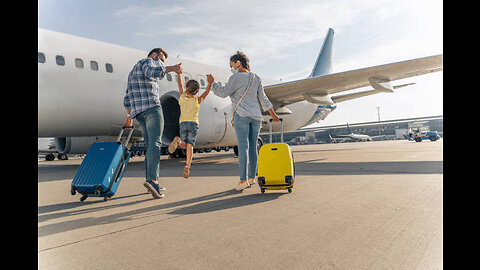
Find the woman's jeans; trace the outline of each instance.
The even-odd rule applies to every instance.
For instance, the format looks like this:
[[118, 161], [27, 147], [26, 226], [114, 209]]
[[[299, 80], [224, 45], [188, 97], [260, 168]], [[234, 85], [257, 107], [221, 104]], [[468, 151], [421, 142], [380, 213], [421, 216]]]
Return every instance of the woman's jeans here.
[[255, 178], [256, 174], [258, 157], [257, 148], [257, 142], [260, 130], [261, 121], [248, 117], [242, 117], [235, 113], [234, 118], [234, 123], [236, 135], [238, 143], [238, 149], [239, 171], [241, 181], [246, 180], [247, 172], [247, 156], [248, 158], [248, 178]]
[[146, 176], [146, 180], [157, 180], [159, 177], [160, 166], [161, 146], [162, 142], [161, 141], [164, 125], [164, 121], [162, 108], [157, 106], [158, 107], [153, 107], [146, 110], [137, 115], [135, 118], [139, 123], [142, 129], [142, 134], [146, 145], [145, 166]]

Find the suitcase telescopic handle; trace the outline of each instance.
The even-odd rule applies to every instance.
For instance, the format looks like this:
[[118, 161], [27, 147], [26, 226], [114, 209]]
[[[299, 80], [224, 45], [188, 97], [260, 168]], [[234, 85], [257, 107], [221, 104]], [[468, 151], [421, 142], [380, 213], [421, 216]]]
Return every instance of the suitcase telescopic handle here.
[[[270, 143], [272, 143], [272, 121], [274, 120], [270, 119], [269, 120], [269, 129], [270, 139]], [[283, 118], [279, 118], [281, 123], [281, 141], [283, 144]]]
[[116, 141], [119, 142], [120, 142], [122, 136], [125, 129], [130, 129], [130, 130], [125, 143], [125, 145], [126, 147], [131, 137], [134, 130], [134, 125], [129, 126], [125, 125], [123, 125], [119, 135]]

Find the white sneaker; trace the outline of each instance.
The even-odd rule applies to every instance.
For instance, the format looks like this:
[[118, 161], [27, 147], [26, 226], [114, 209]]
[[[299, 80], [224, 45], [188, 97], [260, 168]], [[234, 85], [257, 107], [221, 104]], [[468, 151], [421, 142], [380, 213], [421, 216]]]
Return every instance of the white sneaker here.
[[180, 139], [177, 135], [173, 140], [168, 147], [168, 150], [170, 154], [173, 154], [177, 148], [178, 147], [178, 143], [180, 140]]
[[250, 187], [250, 186], [247, 180], [243, 181], [242, 181], [238, 183], [235, 189], [238, 191], [242, 191], [242, 190]]
[[249, 182], [250, 187], [254, 185], [255, 183], [256, 185], [256, 181], [255, 178], [250, 179], [252, 180], [248, 179], [247, 178], [248, 184]]

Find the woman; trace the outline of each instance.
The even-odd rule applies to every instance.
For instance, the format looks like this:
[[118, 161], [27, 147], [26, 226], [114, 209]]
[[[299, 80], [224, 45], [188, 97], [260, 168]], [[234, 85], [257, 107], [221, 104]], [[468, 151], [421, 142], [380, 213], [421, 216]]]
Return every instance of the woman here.
[[[260, 77], [255, 74], [250, 72], [249, 59], [244, 53], [237, 51], [238, 52], [230, 57], [230, 67], [233, 74], [223, 88], [220, 84], [213, 82], [211, 91], [216, 95], [223, 98], [230, 96], [233, 106], [237, 106], [234, 115], [234, 126], [238, 144], [238, 153], [240, 182], [236, 185], [236, 190], [240, 191], [256, 183], [255, 178], [257, 167], [258, 154], [257, 151], [257, 142], [262, 120], [262, 114], [260, 108], [260, 103], [264, 111], [268, 111], [274, 122], [280, 122], [279, 118], [273, 110], [273, 106], [265, 94]], [[211, 78], [211, 75], [206, 76]], [[248, 165], [247, 162], [247, 155], [248, 157]]]

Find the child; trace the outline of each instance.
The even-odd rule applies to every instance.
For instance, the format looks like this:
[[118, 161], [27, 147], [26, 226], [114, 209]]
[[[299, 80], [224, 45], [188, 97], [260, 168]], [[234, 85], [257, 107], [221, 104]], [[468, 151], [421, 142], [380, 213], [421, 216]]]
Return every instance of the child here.
[[173, 153], [178, 146], [187, 150], [187, 157], [183, 175], [184, 178], [188, 178], [190, 174], [191, 163], [193, 154], [193, 146], [194, 148], [198, 130], [198, 116], [200, 104], [204, 101], [206, 97], [209, 93], [214, 79], [212, 76], [207, 76], [208, 83], [205, 92], [200, 96], [195, 96], [199, 90], [199, 83], [195, 80], [188, 80], [186, 83], [185, 92], [183, 89], [181, 74], [182, 74], [181, 69], [178, 73], [178, 87], [180, 95], [179, 102], [181, 114], [179, 119], [180, 125], [180, 137], [176, 136], [168, 147], [169, 152]]

